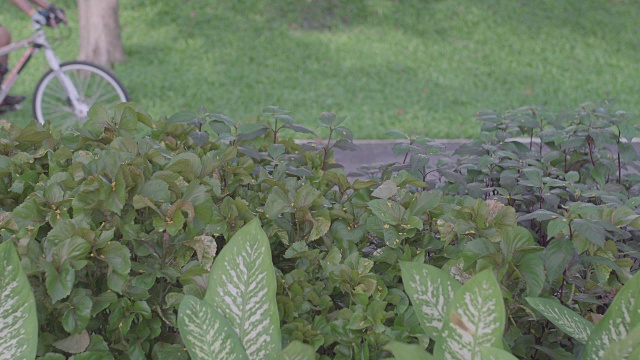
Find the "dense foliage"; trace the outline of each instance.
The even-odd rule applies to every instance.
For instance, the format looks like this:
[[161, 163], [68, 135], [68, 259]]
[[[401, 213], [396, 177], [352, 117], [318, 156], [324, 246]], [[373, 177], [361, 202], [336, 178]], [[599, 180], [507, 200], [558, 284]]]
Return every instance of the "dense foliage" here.
[[74, 354], [76, 359], [100, 358], [167, 359], [188, 358], [178, 327], [178, 310], [182, 299], [204, 299], [211, 283], [209, 272], [216, 267], [216, 256], [242, 227], [257, 218], [268, 237], [275, 272], [277, 305], [283, 349], [296, 340], [310, 345], [321, 358], [391, 358], [394, 344], [413, 344], [426, 351], [440, 351], [438, 328], [428, 328], [403, 281], [401, 264], [412, 262], [432, 265], [463, 284], [494, 280], [504, 302], [503, 332], [497, 333], [502, 343], [491, 343], [520, 358], [576, 358], [585, 347], [543, 316], [527, 299], [553, 298], [588, 322], [597, 323], [621, 287], [637, 269], [639, 221], [636, 152], [630, 142], [637, 130], [623, 112], [612, 112], [607, 104], [585, 105], [568, 114], [551, 114], [535, 106], [502, 113], [481, 112], [482, 136], [450, 154], [429, 138], [393, 133], [404, 140], [393, 147], [397, 154], [406, 154], [404, 163], [365, 169], [369, 177], [353, 180], [334, 162], [332, 148], [355, 149], [351, 133], [334, 114], [324, 112], [319, 118], [329, 142], [299, 144], [283, 135], [311, 132], [278, 107], [267, 107], [257, 123], [237, 124], [222, 114], [184, 111], [156, 122], [134, 105], [124, 103], [111, 113], [98, 105], [91, 110], [90, 119], [78, 129], [58, 135], [35, 125], [22, 129], [3, 122], [0, 146], [0, 236], [15, 244], [35, 296], [39, 328], [38, 355], [51, 360]]

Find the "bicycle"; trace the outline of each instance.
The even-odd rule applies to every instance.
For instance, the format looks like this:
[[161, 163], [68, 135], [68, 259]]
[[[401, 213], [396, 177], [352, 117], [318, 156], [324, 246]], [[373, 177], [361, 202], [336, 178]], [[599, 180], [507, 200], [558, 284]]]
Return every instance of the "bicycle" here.
[[[50, 68], [42, 77], [37, 84], [33, 94], [32, 109], [36, 121], [43, 125], [46, 121], [53, 122], [76, 120], [82, 122], [87, 119], [88, 113], [92, 105], [99, 103], [110, 105], [129, 101], [129, 95], [122, 83], [109, 71], [97, 65], [88, 62], [80, 61], [61, 62], [47, 40], [43, 26], [35, 22], [31, 22], [35, 31], [33, 35], [23, 40], [15, 42], [0, 48], [0, 56], [6, 55], [19, 49], [27, 47], [25, 52], [13, 68], [8, 71], [3, 82], [0, 87], [0, 104], [4, 100], [20, 74], [34, 54], [42, 50]], [[63, 10], [53, 7], [42, 13], [48, 20], [47, 26], [54, 28], [67, 23], [66, 17]], [[0, 108], [0, 112], [18, 110], [19, 106], [11, 105]]]

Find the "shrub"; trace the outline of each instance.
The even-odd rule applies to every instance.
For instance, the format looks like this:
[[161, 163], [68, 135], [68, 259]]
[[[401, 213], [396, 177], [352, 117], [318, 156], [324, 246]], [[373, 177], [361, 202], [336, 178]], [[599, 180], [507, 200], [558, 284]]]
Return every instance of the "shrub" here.
[[[463, 283], [473, 283], [477, 277], [495, 279], [505, 300], [503, 342], [490, 345], [520, 357], [577, 356], [585, 347], [548, 322], [538, 318], [527, 298], [554, 298], [586, 321], [596, 321], [637, 267], [638, 189], [634, 171], [635, 151], [627, 142], [636, 132], [622, 113], [612, 113], [605, 107], [582, 107], [565, 121], [564, 115], [547, 114], [538, 108], [528, 108], [502, 114], [483, 112], [483, 136], [434, 163], [434, 155], [445, 153], [431, 139], [409, 136], [393, 150], [406, 156], [406, 162], [383, 167], [370, 179], [350, 179], [332, 157], [332, 148], [355, 149], [350, 132], [336, 115], [324, 112], [319, 118], [329, 142], [299, 144], [282, 136], [285, 131], [310, 132], [279, 107], [268, 107], [256, 123], [238, 124], [221, 114], [184, 111], [154, 122], [136, 105], [122, 104], [111, 113], [99, 105], [91, 109], [89, 120], [78, 129], [58, 136], [36, 125], [21, 129], [3, 123], [0, 162], [0, 234], [4, 242], [14, 242], [36, 298], [38, 322], [38, 356], [54, 359], [72, 355], [77, 358], [188, 358], [178, 326], [179, 304], [212, 304], [210, 285], [222, 266], [219, 257], [242, 227], [258, 219], [268, 239], [275, 274], [275, 294], [282, 348], [308, 344], [320, 358], [385, 358], [397, 353], [399, 347], [442, 355], [440, 329], [425, 327], [425, 319], [410, 302], [411, 286], [402, 282], [403, 267], [424, 262]], [[526, 135], [528, 142], [512, 140]]]

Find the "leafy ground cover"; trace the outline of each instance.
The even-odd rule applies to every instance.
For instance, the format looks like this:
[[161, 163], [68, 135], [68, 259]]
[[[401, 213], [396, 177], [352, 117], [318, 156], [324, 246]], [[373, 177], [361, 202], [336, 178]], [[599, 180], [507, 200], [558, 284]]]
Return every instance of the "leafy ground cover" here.
[[[82, 358], [187, 359], [187, 349], [193, 358], [215, 358], [200, 345], [222, 341], [247, 353], [286, 357], [298, 352], [323, 359], [383, 358], [420, 354], [425, 358], [483, 358], [590, 359], [605, 355], [615, 358], [638, 353], [638, 303], [633, 301], [640, 290], [640, 277], [636, 276], [640, 254], [640, 175], [637, 152], [629, 142], [637, 133], [633, 118], [605, 103], [586, 105], [562, 114], [535, 107], [479, 114], [481, 136], [452, 154], [446, 153], [432, 139], [393, 133], [399, 140], [393, 151], [406, 155], [404, 162], [367, 170], [371, 178], [350, 181], [331, 155], [333, 148], [353, 149], [352, 134], [343, 119], [330, 112], [319, 115], [319, 127], [331, 142], [298, 144], [289, 137], [310, 132], [279, 107], [264, 108], [260, 123], [239, 123], [220, 113], [181, 111], [166, 119], [153, 119], [137, 105], [121, 104], [112, 113], [100, 105], [93, 108], [87, 123], [63, 134], [33, 125], [23, 129], [6, 122], [0, 124], [0, 235], [4, 244], [0, 249], [7, 278], [0, 282], [0, 294], [10, 297], [32, 332], [35, 315], [39, 324], [37, 354], [44, 359]], [[15, 311], [0, 306], [0, 321], [16, 320]], [[220, 338], [207, 338], [207, 327], [222, 329]], [[138, 127], [149, 127], [148, 136], [141, 136]], [[513, 137], [531, 139], [527, 142], [512, 141]], [[27, 279], [35, 300], [28, 294]]]
[[[255, 117], [265, 105], [281, 105], [294, 112], [302, 125], [315, 126], [315, 115], [324, 111], [334, 111], [348, 117], [352, 128], [360, 139], [383, 138], [388, 128], [437, 138], [476, 137], [478, 126], [468, 126], [476, 110], [487, 108], [501, 111], [525, 104], [538, 104], [557, 112], [584, 101], [614, 98], [629, 112], [640, 113], [640, 108], [634, 96], [639, 92], [638, 29], [639, 8], [631, 1], [554, 1], [466, 0], [462, 1], [320, 0], [237, 1], [183, 0], [177, 1], [134, 0], [120, 3], [124, 46], [129, 59], [115, 71], [128, 87], [135, 101], [143, 104], [153, 117], [167, 116], [179, 109], [193, 109], [204, 104], [212, 110], [242, 120]], [[27, 20], [11, 9], [0, 13], [0, 22], [10, 27], [17, 37], [29, 34]], [[42, 72], [41, 65], [30, 67], [16, 91], [29, 94]], [[62, 58], [71, 59], [76, 55], [77, 29], [73, 30], [59, 47]], [[27, 110], [6, 116], [12, 122], [27, 123], [30, 114]], [[58, 3], [69, 10], [72, 21], [76, 18], [75, 1], [62, 0]]]

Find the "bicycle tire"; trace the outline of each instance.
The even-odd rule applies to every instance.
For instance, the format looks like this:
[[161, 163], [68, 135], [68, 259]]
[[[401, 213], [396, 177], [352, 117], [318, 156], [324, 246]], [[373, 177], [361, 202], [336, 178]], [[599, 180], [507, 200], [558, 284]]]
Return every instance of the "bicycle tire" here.
[[34, 117], [41, 125], [46, 121], [65, 127], [71, 122], [83, 122], [88, 117], [86, 113], [91, 106], [97, 103], [101, 103], [108, 106], [130, 101], [127, 90], [117, 78], [109, 71], [92, 63], [80, 61], [71, 61], [60, 64], [60, 68], [71, 80], [77, 89], [83, 109], [78, 110], [73, 107], [61, 82], [52, 80], [57, 79], [53, 70], [48, 71], [39, 81], [34, 91], [32, 107]]

